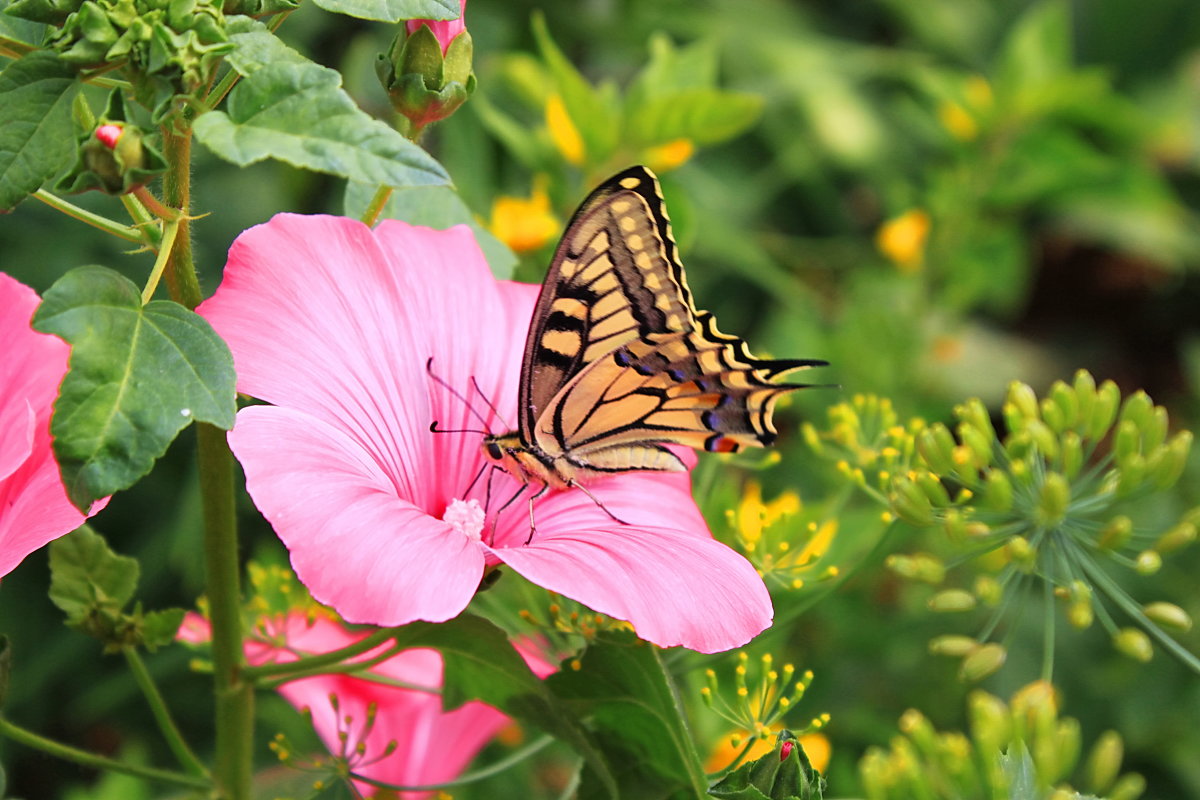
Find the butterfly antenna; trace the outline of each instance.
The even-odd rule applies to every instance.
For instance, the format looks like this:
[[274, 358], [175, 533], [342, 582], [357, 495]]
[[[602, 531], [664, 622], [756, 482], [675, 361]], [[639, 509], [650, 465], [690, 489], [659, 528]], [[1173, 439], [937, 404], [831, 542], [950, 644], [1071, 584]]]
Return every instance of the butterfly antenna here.
[[475, 390], [487, 405], [497, 419], [501, 419], [501, 415], [495, 406], [479, 386], [477, 381], [474, 375], [470, 376], [470, 381]]
[[[464, 395], [435, 373], [432, 369], [433, 356], [427, 359], [426, 370], [431, 379], [451, 393], [456, 398], [460, 400], [468, 410], [472, 414], [483, 424], [484, 430], [480, 431], [465, 429], [457, 430], [437, 429], [437, 420], [430, 425], [430, 432], [439, 432], [456, 433], [460, 432], [481, 433], [491, 436], [491, 432], [488, 420], [484, 418]], [[470, 380], [475, 384], [475, 379], [473, 375]], [[488, 406], [492, 407], [489, 401]]]

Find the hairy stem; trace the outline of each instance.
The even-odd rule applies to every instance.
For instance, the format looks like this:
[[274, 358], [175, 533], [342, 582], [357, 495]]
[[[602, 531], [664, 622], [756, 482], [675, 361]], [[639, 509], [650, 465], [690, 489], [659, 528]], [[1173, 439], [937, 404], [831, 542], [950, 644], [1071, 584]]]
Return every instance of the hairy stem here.
[[164, 700], [137, 650], [128, 646], [122, 651], [131, 670], [146, 699], [163, 737], [182, 767], [189, 773], [208, 779], [207, 771], [188, 745], [172, 718]]

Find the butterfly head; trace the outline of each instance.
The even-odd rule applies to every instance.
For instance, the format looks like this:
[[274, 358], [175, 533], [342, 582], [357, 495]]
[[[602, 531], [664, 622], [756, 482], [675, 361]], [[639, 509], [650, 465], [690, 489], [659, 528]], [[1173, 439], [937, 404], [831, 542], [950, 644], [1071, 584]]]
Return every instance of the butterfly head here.
[[525, 444], [517, 432], [511, 432], [503, 435], [486, 435], [481, 444], [482, 453], [489, 463], [504, 470], [523, 483], [546, 484], [555, 488], [561, 488], [567, 485], [570, 475], [560, 475], [552, 466], [548, 457], [540, 455], [540, 451]]

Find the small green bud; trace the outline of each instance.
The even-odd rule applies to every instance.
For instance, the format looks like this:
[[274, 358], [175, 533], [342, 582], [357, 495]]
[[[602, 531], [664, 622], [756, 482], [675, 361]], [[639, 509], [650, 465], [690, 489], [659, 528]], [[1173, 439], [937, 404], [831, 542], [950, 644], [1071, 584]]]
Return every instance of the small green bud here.
[[1116, 418], [1117, 413], [1120, 402], [1120, 390], [1112, 380], [1106, 380], [1099, 388], [1087, 423], [1086, 434], [1090, 439], [1099, 439], [1103, 437]]
[[[961, 422], [956, 430], [964, 447], [968, 449], [971, 455], [972, 466], [977, 469], [982, 469], [992, 462], [992, 458], [994, 437], [990, 437], [975, 427]], [[960, 463], [961, 459], [956, 458], [956, 463]]]
[[1086, 433], [1088, 429], [1097, 397], [1096, 385], [1092, 376], [1086, 370], [1080, 370], [1074, 375], [1073, 388], [1078, 411], [1076, 425], [1081, 426], [1081, 430]]
[[932, 506], [928, 498], [916, 483], [904, 476], [899, 476], [893, 480], [892, 487], [893, 491], [889, 498], [892, 509], [899, 517], [910, 524], [921, 527], [930, 525], [933, 521]]
[[1013, 503], [1013, 487], [1006, 474], [999, 469], [992, 469], [987, 472], [984, 482], [984, 487], [980, 501], [980, 506], [984, 509], [991, 511], [1005, 512], [1011, 510]]
[[1138, 773], [1128, 773], [1119, 779], [1108, 794], [1106, 800], [1136, 800], [1145, 792], [1146, 786], [1145, 779]]
[[993, 575], [981, 574], [976, 577], [973, 588], [974, 594], [985, 606], [994, 607], [998, 605], [1003, 598], [1003, 585]]
[[1002, 667], [1006, 659], [1006, 650], [1002, 645], [995, 643], [989, 643], [981, 646], [964, 658], [959, 673], [960, 679], [969, 682], [976, 682], [994, 673]]
[[1120, 464], [1116, 492], [1119, 497], [1126, 496], [1142, 486], [1147, 474], [1147, 461], [1141, 454], [1135, 454], [1128, 457], [1124, 464]]
[[1113, 455], [1117, 464], [1123, 466], [1132, 457], [1141, 452], [1141, 439], [1137, 424], [1130, 420], [1122, 420], [1117, 426], [1113, 444]]
[[961, 510], [957, 508], [949, 508], [944, 511], [942, 521], [942, 526], [950, 540], [956, 542], [960, 542], [967, 536], [965, 519]]
[[972, 736], [989, 750], [999, 751], [1008, 745], [1013, 735], [1013, 720], [1008, 708], [999, 698], [982, 691], [973, 691], [968, 699], [968, 709]]
[[1138, 554], [1135, 563], [1135, 570], [1139, 575], [1148, 576], [1155, 574], [1161, 569], [1162, 563], [1162, 556], [1156, 551], [1151, 549], [1143, 551]]
[[1004, 450], [1011, 461], [1025, 460], [1033, 458], [1035, 444], [1031, 435], [1026, 430], [1020, 430], [1007, 436], [1004, 442]]
[[1056, 783], [1068, 777], [1076, 766], [1082, 747], [1082, 736], [1079, 722], [1071, 718], [1059, 721], [1051, 737], [1046, 737], [1047, 747], [1039, 748], [1042, 761], [1037, 763], [1046, 768], [1039, 774]]
[[1007, 402], [1012, 404], [1021, 417], [1027, 420], [1034, 420], [1039, 419], [1039, 410], [1037, 397], [1031, 386], [1018, 381], [1014, 381], [1009, 384]]
[[1165, 602], [1154, 602], [1144, 606], [1143, 610], [1147, 617], [1165, 627], [1184, 632], [1190, 630], [1192, 626], [1192, 620], [1189, 614], [1182, 608], [1174, 604]]
[[1061, 451], [1060, 450], [1062, 473], [1069, 479], [1077, 477], [1083, 465], [1083, 455], [1082, 440], [1078, 433], [1072, 430], [1068, 430], [1060, 437]]
[[1052, 527], [1062, 522], [1065, 517], [1071, 498], [1070, 484], [1064, 476], [1056, 472], [1049, 472], [1045, 477], [1039, 496], [1036, 515], [1040, 524], [1048, 527]]
[[930, 654], [958, 657], [963, 657], [974, 651], [981, 644], [972, 637], [961, 635], [952, 635], [948, 634], [936, 637], [930, 640], [929, 645]]
[[1032, 569], [1036, 560], [1037, 552], [1025, 537], [1019, 536], [1013, 536], [1005, 543], [1005, 549], [1012, 561], [1025, 571]]
[[1170, 439], [1166, 446], [1160, 450], [1162, 456], [1151, 470], [1151, 477], [1156, 488], [1163, 490], [1167, 489], [1174, 485], [1182, 474], [1187, 462], [1193, 440], [1193, 434], [1189, 431], [1182, 431]]
[[1152, 548], [1159, 553], [1171, 553], [1186, 547], [1197, 539], [1197, 526], [1189, 521], [1181, 521], [1159, 537]]
[[1076, 393], [1063, 381], [1057, 379], [1051, 387], [1049, 395], [1051, 400], [1057, 407], [1063, 421], [1063, 428], [1058, 430], [1072, 429], [1076, 426], [1079, 416], [1079, 404]]
[[1026, 426], [1026, 432], [1030, 437], [1041, 455], [1048, 461], [1056, 461], [1059, 455], [1059, 440], [1049, 426], [1040, 420], [1030, 420]]
[[1067, 426], [1066, 418], [1058, 404], [1051, 398], [1046, 397], [1040, 403], [1040, 408], [1041, 416], [1044, 422], [1050, 430], [1057, 434], [1062, 432]]
[[930, 470], [940, 475], [951, 475], [955, 470], [955, 464], [953, 456], [955, 445], [954, 439], [947, 428], [942, 423], [937, 423], [932, 426], [921, 431], [916, 438], [918, 452]]
[[990, 414], [982, 401], [977, 398], [972, 398], [955, 408], [955, 413], [964, 424], [980, 433], [986, 440], [990, 441], [996, 439], [996, 433], [991, 421]]
[[1153, 410], [1153, 402], [1143, 390], [1138, 390], [1131, 395], [1127, 397], [1121, 407], [1118, 418], [1120, 422], [1129, 421], [1133, 422], [1140, 431], [1147, 428], [1152, 420]]
[[1110, 730], [1101, 734], [1092, 748], [1083, 768], [1084, 787], [1098, 796], [1105, 796], [1117, 777], [1123, 757], [1123, 742], [1119, 734]]
[[1144, 663], [1150, 661], [1153, 655], [1153, 648], [1149, 637], [1140, 629], [1127, 627], [1120, 630], [1113, 636], [1113, 645], [1121, 653], [1130, 658]]
[[[376, 61], [376, 72], [395, 109], [409, 120], [414, 131], [419, 131], [429, 124], [450, 116], [474, 91], [476, 79], [472, 70], [473, 42], [460, 17], [446, 23], [433, 23], [411, 20], [400, 26], [387, 54], [381, 54]], [[436, 34], [430, 24], [437, 26]]]
[[1128, 516], [1120, 515], [1113, 518], [1100, 532], [1097, 539], [1097, 545], [1102, 549], [1113, 551], [1118, 551], [1127, 545], [1132, 535], [1132, 521]]
[[892, 554], [885, 561], [886, 566], [901, 577], [935, 585], [944, 581], [945, 567], [942, 561], [933, 555], [922, 553], [911, 555]]
[[927, 605], [930, 610], [936, 612], [947, 612], [952, 613], [972, 610], [977, 606], [977, 600], [970, 592], [960, 589], [947, 589], [937, 593], [928, 601]]
[[824, 446], [816, 429], [811, 423], [806, 422], [801, 425], [801, 433], [804, 441], [814, 453], [819, 456], [824, 453]]
[[1089, 628], [1094, 620], [1093, 595], [1091, 587], [1087, 584], [1080, 580], [1073, 580], [1068, 594], [1069, 598], [1067, 610], [1067, 620], [1074, 627], [1081, 630]]
[[951, 506], [951, 500], [945, 487], [935, 474], [927, 471], [919, 471], [916, 480], [921, 489], [934, 507], [943, 508]]

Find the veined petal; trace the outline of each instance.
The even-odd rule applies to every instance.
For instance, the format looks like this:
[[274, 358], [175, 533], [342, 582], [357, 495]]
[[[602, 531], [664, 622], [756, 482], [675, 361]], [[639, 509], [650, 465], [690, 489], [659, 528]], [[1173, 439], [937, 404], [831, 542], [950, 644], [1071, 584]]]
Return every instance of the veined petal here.
[[288, 548], [298, 576], [318, 601], [334, 606], [348, 621], [391, 626], [416, 620], [443, 621], [457, 615], [469, 602], [482, 576], [484, 557], [477, 543], [403, 499], [397, 487], [368, 450], [349, 434], [303, 411], [259, 405], [242, 410], [228, 440], [245, 470], [249, 494]]

